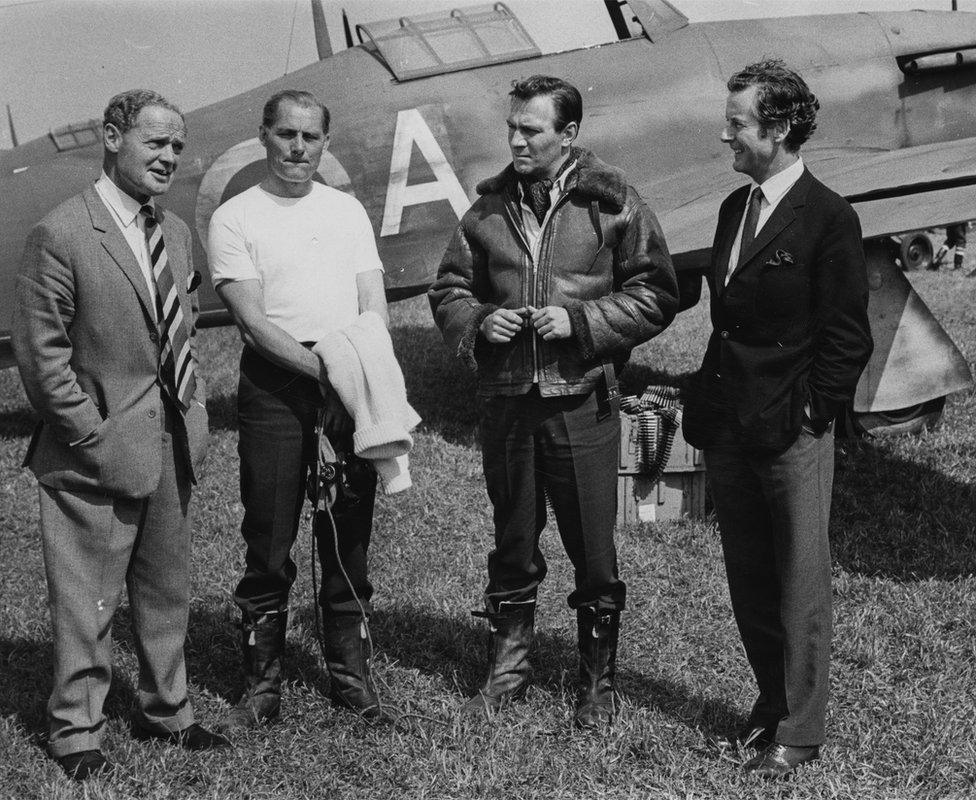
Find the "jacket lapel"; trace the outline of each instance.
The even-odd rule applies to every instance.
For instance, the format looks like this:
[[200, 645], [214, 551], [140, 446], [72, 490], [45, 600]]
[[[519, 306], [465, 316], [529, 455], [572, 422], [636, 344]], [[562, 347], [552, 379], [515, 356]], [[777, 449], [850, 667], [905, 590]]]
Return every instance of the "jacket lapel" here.
[[740, 259], [739, 265], [732, 275], [733, 281], [740, 271], [748, 267], [753, 260], [786, 228], [795, 221], [797, 215], [795, 210], [804, 205], [806, 196], [812, 176], [805, 168], [801, 176], [782, 199]]
[[90, 214], [93, 228], [101, 235], [102, 246], [117, 265], [132, 285], [142, 305], [147, 320], [156, 325], [152, 299], [144, 276], [129, 245], [109, 211], [92, 185], [84, 192], [84, 198]]
[[725, 281], [732, 248], [746, 205], [749, 195], [749, 185], [736, 190], [742, 195], [737, 201], [731, 204], [732, 211], [719, 223], [720, 234], [717, 238], [716, 259], [713, 266], [714, 272], [714, 282], [716, 293], [720, 295], [725, 291]]

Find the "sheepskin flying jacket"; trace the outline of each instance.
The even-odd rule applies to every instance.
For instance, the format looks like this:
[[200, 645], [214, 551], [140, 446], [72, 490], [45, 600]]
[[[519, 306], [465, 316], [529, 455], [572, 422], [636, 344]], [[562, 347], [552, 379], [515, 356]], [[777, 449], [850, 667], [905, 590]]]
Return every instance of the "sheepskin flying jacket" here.
[[[657, 218], [619, 171], [582, 149], [542, 229], [536, 264], [523, 232], [517, 174], [511, 165], [476, 187], [480, 196], [462, 218], [441, 262], [438, 275], [428, 294], [434, 317], [449, 347], [478, 372], [479, 392], [486, 396], [523, 394], [531, 388], [536, 375], [541, 396], [589, 394], [608, 363], [620, 368], [633, 348], [661, 332], [672, 320], [677, 308], [677, 286], [671, 259]], [[483, 319], [498, 307], [516, 309], [551, 305], [566, 307], [573, 328], [570, 338], [545, 342], [528, 324], [506, 344], [491, 344], [478, 332]]]

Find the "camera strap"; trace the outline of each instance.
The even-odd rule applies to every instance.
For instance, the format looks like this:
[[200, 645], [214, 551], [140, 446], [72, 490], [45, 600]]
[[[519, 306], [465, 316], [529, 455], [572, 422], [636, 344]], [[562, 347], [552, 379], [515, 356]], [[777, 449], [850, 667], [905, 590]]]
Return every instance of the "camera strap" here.
[[326, 416], [324, 409], [319, 409], [314, 431], [317, 443], [317, 456], [315, 464], [309, 471], [307, 493], [315, 512], [331, 509], [337, 499], [341, 465], [339, 457], [325, 431]]

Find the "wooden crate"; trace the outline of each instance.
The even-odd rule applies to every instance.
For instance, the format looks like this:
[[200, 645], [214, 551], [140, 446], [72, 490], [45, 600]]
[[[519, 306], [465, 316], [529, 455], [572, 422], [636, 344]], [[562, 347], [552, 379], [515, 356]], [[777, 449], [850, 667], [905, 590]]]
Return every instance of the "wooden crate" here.
[[699, 518], [705, 516], [706, 496], [705, 473], [704, 469], [681, 472], [666, 472], [654, 481], [640, 475], [618, 474], [617, 495], [617, 525], [632, 524], [684, 518], [682, 517]]

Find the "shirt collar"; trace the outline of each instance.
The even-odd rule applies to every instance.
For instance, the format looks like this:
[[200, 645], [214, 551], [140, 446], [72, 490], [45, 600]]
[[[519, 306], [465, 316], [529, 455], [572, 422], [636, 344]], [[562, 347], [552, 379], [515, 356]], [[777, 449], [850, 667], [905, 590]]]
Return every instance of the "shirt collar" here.
[[554, 182], [553, 190], [558, 190], [558, 194], [562, 194], [565, 190], [566, 183], [569, 177], [577, 167], [578, 159], [573, 159], [573, 161], [562, 171]]
[[796, 162], [766, 180], [759, 186], [765, 199], [770, 206], [776, 205], [800, 178], [804, 169], [803, 159], [798, 157]]
[[[577, 167], [578, 159], [573, 159], [571, 163], [563, 170], [560, 173], [553, 183], [553, 185], [550, 191], [550, 195], [554, 198], [561, 196], [565, 190], [566, 182]], [[518, 195], [520, 202], [524, 201], [525, 193], [523, 183], [520, 179], [517, 184]]]
[[115, 213], [125, 227], [131, 225], [138, 215], [142, 205], [148, 205], [154, 207], [152, 197], [143, 204], [123, 191], [102, 171], [100, 176], [96, 183], [96, 187], [103, 199]]

